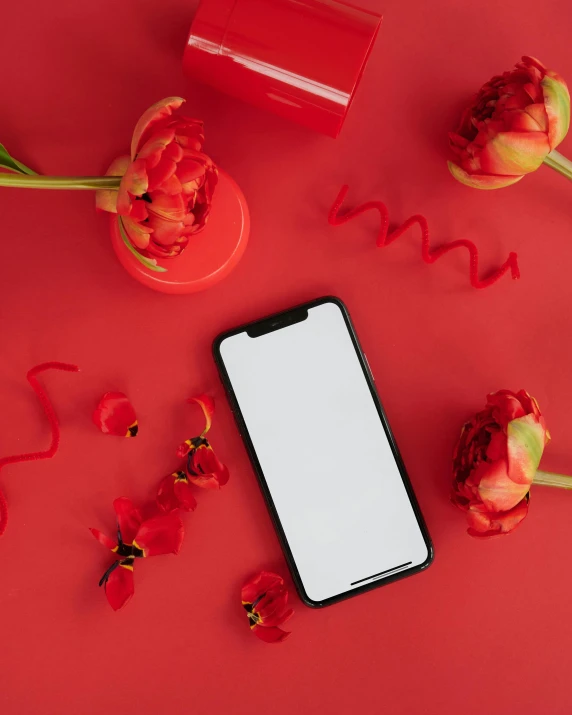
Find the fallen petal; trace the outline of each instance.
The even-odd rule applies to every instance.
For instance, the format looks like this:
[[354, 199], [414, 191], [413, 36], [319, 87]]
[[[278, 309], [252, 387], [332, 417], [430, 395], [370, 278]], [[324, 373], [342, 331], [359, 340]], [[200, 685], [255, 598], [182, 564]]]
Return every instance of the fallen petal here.
[[134, 541], [134, 545], [143, 551], [144, 557], [147, 557], [172, 553], [178, 555], [184, 538], [184, 527], [180, 517], [174, 512], [166, 514], [162, 514], [147, 520], [142, 523]]
[[129, 499], [125, 497], [114, 499], [113, 505], [116, 516], [118, 526], [122, 539], [125, 544], [131, 545], [135, 538], [143, 521], [142, 517], [139, 511]]
[[117, 547], [117, 542], [106, 535], [97, 529], [91, 528], [89, 530], [96, 539], [100, 543], [105, 547], [111, 550], [111, 551], [115, 551]]
[[212, 424], [212, 419], [215, 409], [214, 399], [208, 395], [202, 394], [194, 397], [188, 398], [187, 402], [198, 404], [201, 408], [205, 417], [205, 427], [200, 436], [204, 436], [209, 431]]
[[134, 588], [133, 565], [132, 560], [126, 559], [117, 563], [118, 565], [111, 570], [104, 582], [105, 586], [105, 592], [108, 602], [115, 611], [119, 610], [125, 606], [134, 594]]
[[211, 446], [207, 443], [200, 446], [189, 453], [187, 464], [187, 476], [190, 482], [202, 488], [209, 489], [217, 489], [223, 486], [228, 482], [229, 476], [229, 470], [216, 456]]
[[137, 435], [138, 431], [138, 425], [135, 411], [129, 400], [125, 394], [118, 392], [107, 392], [101, 399], [93, 414], [93, 423], [105, 434], [109, 434], [124, 437], [133, 437]]
[[180, 478], [177, 479], [174, 484], [174, 493], [178, 503], [178, 507], [185, 511], [194, 511], [197, 505], [196, 499], [193, 494], [189, 483], [184, 473], [178, 473], [183, 475], [184, 479]]
[[156, 500], [158, 505], [162, 511], [168, 513], [175, 510], [179, 507], [178, 500], [174, 491], [175, 478], [177, 473], [173, 473], [164, 477], [159, 484]]

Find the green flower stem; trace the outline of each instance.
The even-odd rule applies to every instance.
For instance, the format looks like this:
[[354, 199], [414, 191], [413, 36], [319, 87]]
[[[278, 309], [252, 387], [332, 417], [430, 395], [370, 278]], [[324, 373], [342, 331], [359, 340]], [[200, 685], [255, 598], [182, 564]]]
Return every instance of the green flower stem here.
[[572, 489], [572, 476], [548, 472], [537, 470], [532, 483], [536, 485], [541, 485], [567, 489]]
[[6, 168], [17, 173], [32, 175], [36, 175], [36, 172], [31, 169], [12, 157], [6, 149], [5, 146], [0, 143], [0, 168]]
[[35, 189], [76, 190], [118, 189], [121, 181], [121, 177], [54, 177], [34, 175], [26, 175], [6, 173], [0, 173], [0, 186]]
[[555, 150], [554, 150], [548, 154], [544, 160], [544, 163], [551, 168], [557, 171], [568, 179], [572, 181], [572, 161], [571, 161]]

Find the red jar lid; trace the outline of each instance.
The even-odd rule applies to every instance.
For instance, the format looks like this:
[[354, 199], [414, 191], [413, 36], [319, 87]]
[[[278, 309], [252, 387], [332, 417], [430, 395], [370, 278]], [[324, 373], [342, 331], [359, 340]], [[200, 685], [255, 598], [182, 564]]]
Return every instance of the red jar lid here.
[[192, 25], [183, 60], [184, 69], [188, 76], [210, 84], [224, 92], [333, 137], [338, 135], [351, 104], [381, 23], [381, 16], [336, 0], [202, 0]]

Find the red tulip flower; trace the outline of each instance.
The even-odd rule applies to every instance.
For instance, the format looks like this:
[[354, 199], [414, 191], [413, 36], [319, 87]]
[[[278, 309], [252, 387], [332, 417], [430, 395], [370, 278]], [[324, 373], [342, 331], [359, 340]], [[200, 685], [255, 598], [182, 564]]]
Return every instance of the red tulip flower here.
[[132, 139], [130, 156], [121, 156], [112, 163], [107, 174], [122, 177], [118, 192], [106, 191], [98, 192], [96, 204], [100, 209], [119, 214], [119, 221], [132, 245], [144, 256], [165, 258], [176, 257], [187, 246], [190, 236], [199, 232], [206, 225], [213, 195], [218, 179], [217, 168], [209, 157], [202, 152], [204, 137], [202, 121], [172, 113], [184, 103], [183, 98], [171, 97], [158, 102], [145, 112], [136, 125]]
[[114, 435], [124, 437], [135, 437], [138, 433], [138, 424], [135, 411], [127, 396], [119, 392], [107, 392], [101, 399], [93, 414], [93, 420], [95, 425], [105, 434]]
[[157, 496], [157, 501], [161, 509], [169, 511], [179, 508], [187, 511], [194, 510], [196, 504], [190, 485], [208, 489], [216, 489], [225, 485], [229, 478], [228, 468], [219, 460], [205, 436], [210, 429], [214, 412], [214, 400], [206, 394], [188, 399], [188, 402], [198, 404], [203, 411], [205, 419], [205, 427], [199, 436], [191, 438], [180, 445], [177, 451], [177, 457], [186, 458], [185, 471], [177, 471], [165, 477], [160, 483]]
[[0, 144], [0, 186], [11, 186], [25, 188], [96, 190], [96, 208], [117, 215], [120, 234], [128, 250], [151, 271], [165, 272], [165, 268], [157, 264], [156, 258], [173, 258], [179, 255], [188, 244], [190, 237], [203, 229], [209, 217], [213, 195], [218, 181], [218, 171], [212, 160], [202, 152], [204, 137], [202, 121], [173, 113], [183, 104], [184, 98], [170, 97], [156, 103], [143, 114], [135, 126], [130, 153], [114, 160], [104, 177], [63, 177], [41, 176], [11, 156], [4, 146]]
[[133, 568], [136, 559], [172, 553], [178, 555], [184, 536], [184, 528], [180, 519], [175, 513], [163, 514], [145, 520], [129, 499], [123, 497], [115, 500], [114, 504], [117, 520], [117, 539], [113, 540], [95, 528], [90, 530], [96, 539], [115, 554], [117, 559], [104, 574], [99, 583], [105, 586], [105, 592], [109, 603], [114, 610], [119, 610], [129, 601], [134, 592]]
[[242, 587], [241, 595], [242, 605], [247, 613], [250, 628], [258, 638], [268, 643], [277, 643], [282, 642], [291, 634], [279, 628], [294, 614], [293, 608], [288, 607], [288, 591], [282, 578], [278, 575], [270, 572], [262, 571]]
[[475, 188], [490, 189], [505, 187], [520, 181], [523, 176], [536, 170], [544, 163], [572, 180], [572, 163], [555, 150], [567, 134], [570, 122], [570, 97], [566, 82], [556, 72], [547, 69], [537, 59], [525, 56], [513, 69], [493, 78], [482, 87], [463, 114], [457, 131], [450, 134], [450, 146], [456, 158], [448, 163], [452, 175], [462, 183]]
[[507, 534], [517, 527], [528, 514], [529, 492], [532, 483], [572, 488], [572, 480], [567, 476], [541, 472], [538, 468], [544, 449], [550, 438], [537, 402], [524, 389], [515, 394], [507, 389], [488, 395], [486, 407], [465, 424], [453, 455], [453, 486], [451, 498], [454, 504], [466, 513], [469, 526], [468, 533], [476, 538]]

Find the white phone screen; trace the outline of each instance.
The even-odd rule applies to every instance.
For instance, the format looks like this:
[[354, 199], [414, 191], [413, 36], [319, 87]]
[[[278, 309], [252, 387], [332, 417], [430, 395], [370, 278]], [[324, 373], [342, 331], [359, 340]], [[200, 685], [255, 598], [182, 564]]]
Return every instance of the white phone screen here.
[[430, 548], [414, 511], [341, 307], [336, 302], [324, 302], [308, 309], [307, 319], [252, 338], [245, 331], [222, 338], [220, 355], [297, 570], [305, 598], [316, 605], [350, 591], [430, 562]]

